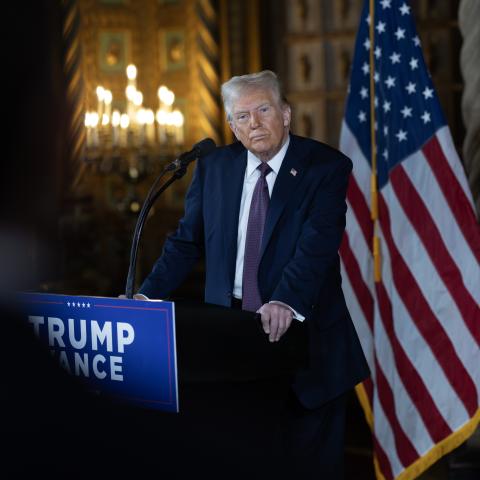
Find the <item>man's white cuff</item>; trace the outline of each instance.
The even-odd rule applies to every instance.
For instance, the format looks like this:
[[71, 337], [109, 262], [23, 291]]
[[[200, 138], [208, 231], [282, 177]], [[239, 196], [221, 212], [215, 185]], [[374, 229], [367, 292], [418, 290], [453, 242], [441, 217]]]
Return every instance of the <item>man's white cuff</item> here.
[[271, 304], [276, 304], [281, 305], [291, 310], [293, 314], [293, 318], [299, 321], [303, 322], [305, 319], [306, 318], [302, 315], [298, 313], [298, 312], [288, 305], [280, 301], [274, 301], [276, 300], [268, 302]]

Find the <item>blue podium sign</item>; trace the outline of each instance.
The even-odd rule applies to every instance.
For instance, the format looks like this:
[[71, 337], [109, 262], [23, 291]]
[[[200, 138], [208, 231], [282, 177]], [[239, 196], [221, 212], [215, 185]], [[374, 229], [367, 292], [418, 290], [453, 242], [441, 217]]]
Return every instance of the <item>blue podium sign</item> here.
[[89, 389], [101, 391], [129, 403], [172, 412], [178, 412], [178, 387], [176, 353], [174, 304], [170, 302], [148, 301], [99, 297], [71, 296], [52, 294], [22, 293], [18, 295], [20, 309], [36, 335], [45, 343], [61, 366], [70, 373], [86, 381]]

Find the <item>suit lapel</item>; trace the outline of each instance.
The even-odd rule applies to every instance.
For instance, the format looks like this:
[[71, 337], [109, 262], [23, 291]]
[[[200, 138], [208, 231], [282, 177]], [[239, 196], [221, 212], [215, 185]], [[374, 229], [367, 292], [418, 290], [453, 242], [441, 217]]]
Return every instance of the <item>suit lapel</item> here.
[[247, 160], [247, 153], [245, 149], [241, 148], [235, 148], [232, 158], [225, 162], [224, 169], [222, 173], [222, 203], [223, 218], [222, 227], [224, 230], [224, 249], [229, 276], [233, 285], [233, 281], [235, 273], [237, 246], [239, 211], [241, 196], [243, 188], [245, 171]]
[[282, 164], [273, 189], [265, 224], [263, 236], [262, 240], [261, 255], [262, 256], [269, 242], [275, 226], [279, 219], [288, 201], [292, 196], [297, 186], [303, 177], [308, 167], [308, 163], [305, 157], [307, 153], [296, 136], [290, 135], [290, 144]]

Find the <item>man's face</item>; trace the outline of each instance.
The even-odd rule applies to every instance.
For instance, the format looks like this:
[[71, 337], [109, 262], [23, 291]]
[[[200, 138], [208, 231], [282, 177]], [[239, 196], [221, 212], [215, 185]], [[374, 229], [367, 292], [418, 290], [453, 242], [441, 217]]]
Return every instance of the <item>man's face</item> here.
[[271, 91], [259, 88], [251, 88], [243, 91], [233, 105], [230, 126], [236, 137], [245, 147], [263, 161], [268, 161], [277, 153], [288, 136], [291, 114], [289, 106], [281, 106]]

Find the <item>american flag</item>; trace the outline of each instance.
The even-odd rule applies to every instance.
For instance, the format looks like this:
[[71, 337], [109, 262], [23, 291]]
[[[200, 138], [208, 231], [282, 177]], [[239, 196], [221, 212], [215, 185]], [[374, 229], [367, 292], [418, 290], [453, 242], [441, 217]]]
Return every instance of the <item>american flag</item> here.
[[[475, 217], [471, 193], [423, 57], [410, 5], [402, 0], [375, 0], [371, 16], [367, 0], [364, 6], [357, 38], [345, 116], [342, 126], [340, 148], [354, 163], [347, 198], [348, 207], [346, 232], [341, 248], [343, 287], [348, 306], [372, 371], [372, 377], [356, 389], [373, 434], [374, 460], [377, 479], [413, 479], [438, 459], [459, 445], [474, 431], [480, 420], [480, 229]], [[378, 197], [379, 217], [376, 228], [371, 219], [371, 211], [370, 49], [373, 49], [375, 132], [377, 149]], [[374, 231], [379, 235], [381, 255], [381, 281], [374, 282], [372, 243]], [[370, 43], [369, 28], [373, 17], [374, 41]]]

